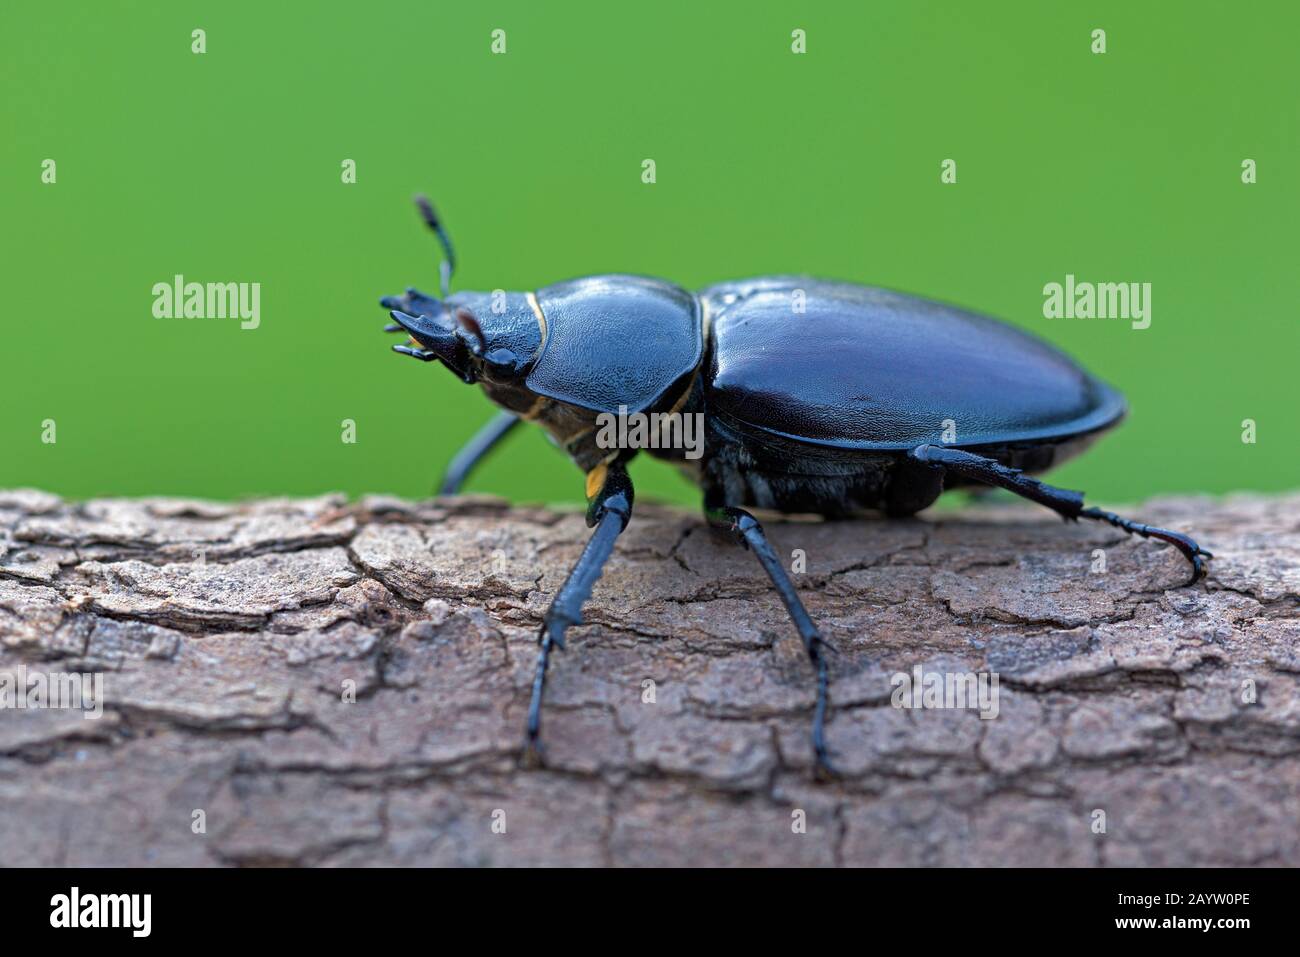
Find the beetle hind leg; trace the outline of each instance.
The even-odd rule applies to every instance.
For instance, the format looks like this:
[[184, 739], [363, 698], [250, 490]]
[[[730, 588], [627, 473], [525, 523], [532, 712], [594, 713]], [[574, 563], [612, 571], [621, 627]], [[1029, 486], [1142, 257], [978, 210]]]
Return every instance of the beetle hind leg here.
[[1201, 548], [1193, 538], [1181, 533], [1133, 521], [1094, 507], [1090, 507], [1082, 510], [1077, 517], [1101, 521], [1132, 534], [1147, 538], [1154, 538], [1168, 543], [1177, 548], [1191, 564], [1193, 571], [1190, 583], [1195, 583], [1204, 573], [1203, 559], [1213, 558], [1213, 554]]
[[711, 526], [731, 532], [743, 547], [753, 551], [777, 591], [801, 638], [816, 675], [817, 686], [811, 740], [815, 758], [815, 772], [819, 778], [829, 779], [837, 776], [825, 739], [825, 721], [829, 703], [829, 673], [825, 651], [833, 648], [822, 637], [807, 612], [786, 572], [767, 539], [759, 522], [748, 511], [706, 500], [705, 515]]
[[1201, 548], [1195, 540], [1182, 533], [1133, 521], [1094, 507], [1084, 508], [1083, 493], [1047, 485], [1017, 469], [1005, 466], [993, 459], [950, 447], [923, 445], [908, 453], [913, 460], [943, 469], [984, 484], [1001, 487], [1054, 510], [1067, 520], [1087, 519], [1104, 522], [1129, 533], [1166, 542], [1179, 550], [1192, 567], [1192, 576], [1187, 584], [1194, 584], [1204, 573], [1204, 559], [1213, 557], [1211, 553]]

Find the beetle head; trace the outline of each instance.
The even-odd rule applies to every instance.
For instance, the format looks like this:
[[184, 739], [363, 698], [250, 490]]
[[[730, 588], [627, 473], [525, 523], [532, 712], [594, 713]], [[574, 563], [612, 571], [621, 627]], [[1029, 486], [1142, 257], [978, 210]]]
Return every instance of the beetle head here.
[[[491, 293], [461, 292], [442, 302], [409, 289], [390, 314], [397, 326], [410, 334], [414, 347], [394, 347], [399, 351], [426, 359], [433, 355], [466, 382], [482, 381], [503, 384], [520, 382], [530, 367], [541, 342], [541, 329], [527, 294], [498, 290]], [[386, 298], [382, 303], [389, 306], [392, 300]]]
[[504, 291], [449, 293], [456, 262], [453, 246], [430, 201], [419, 195], [415, 200], [425, 223], [437, 237], [444, 255], [440, 264], [441, 300], [409, 287], [402, 297], [384, 297], [379, 303], [389, 310], [394, 323], [386, 328], [390, 331], [406, 331], [412, 337], [408, 344], [394, 346], [394, 350], [427, 361], [437, 358], [466, 383], [482, 382], [496, 401], [524, 401], [523, 380], [541, 345], [542, 332], [539, 312], [531, 295]]

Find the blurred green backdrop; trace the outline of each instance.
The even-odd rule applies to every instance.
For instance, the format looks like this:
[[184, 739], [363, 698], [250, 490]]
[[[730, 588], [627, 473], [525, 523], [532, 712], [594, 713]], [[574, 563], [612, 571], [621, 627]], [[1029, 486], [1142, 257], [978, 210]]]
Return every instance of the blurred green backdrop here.
[[[161, 494], [225, 497], [334, 490], [425, 495], [452, 452], [492, 413], [485, 399], [441, 370], [390, 354], [376, 298], [413, 284], [436, 290], [435, 248], [408, 202], [414, 191], [429, 191], [447, 220], [462, 259], [458, 288], [532, 288], [570, 276], [610, 270], [657, 274], [688, 286], [766, 272], [806, 272], [913, 291], [1003, 317], [1055, 342], [1129, 395], [1129, 422], [1055, 479], [1113, 502], [1161, 492], [1288, 488], [1300, 483], [1296, 467], [1298, 128], [1294, 5], [1218, 4], [880, 2], [424, 3], [273, 5], [262, 2], [58, 4], [7, 0], [0, 15], [3, 344], [0, 487], [31, 484], [71, 496]], [[532, 430], [514, 437], [470, 485], [527, 500], [581, 500], [582, 476]], [[1044, 320], [1042, 287], [1069, 272], [1082, 280], [1152, 282], [1153, 325], [1139, 332], [1123, 321]], [[151, 287], [179, 273], [191, 280], [261, 282], [261, 328], [245, 332], [235, 320], [154, 319]], [[634, 470], [641, 495], [695, 501], [676, 473], [643, 457]], [[940, 163], [957, 160], [958, 184], [940, 184]], [[1240, 182], [1244, 158], [1258, 162], [1258, 184]], [[492, 55], [490, 32], [505, 29], [508, 53]], [[791, 53], [793, 29], [807, 30], [807, 54]], [[1107, 53], [1091, 53], [1092, 29], [1106, 29]], [[641, 183], [644, 158], [657, 161], [657, 184]], [[191, 31], [206, 30], [207, 53], [191, 53]], [[356, 420], [357, 443], [341, 442], [341, 420]], [[1245, 418], [1258, 422], [1257, 444], [1240, 441]], [[44, 159], [57, 160], [57, 183], [40, 182]], [[341, 183], [342, 160], [356, 160], [357, 183]], [[57, 422], [57, 443], [40, 441], [45, 419]]]

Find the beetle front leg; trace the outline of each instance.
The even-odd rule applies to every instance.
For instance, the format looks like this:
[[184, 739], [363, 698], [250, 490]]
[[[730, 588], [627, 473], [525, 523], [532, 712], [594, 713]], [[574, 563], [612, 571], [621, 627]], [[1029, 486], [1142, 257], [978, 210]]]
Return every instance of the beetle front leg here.
[[582, 623], [581, 610], [613, 549], [614, 542], [626, 527], [631, 515], [633, 500], [633, 486], [623, 464], [616, 463], [600, 467], [588, 474], [588, 526], [596, 528], [578, 561], [557, 593], [546, 613], [539, 634], [539, 651], [526, 729], [525, 762], [540, 763], [543, 755], [540, 740], [541, 710], [546, 676], [552, 647], [564, 648], [564, 634], [568, 627]]
[[1167, 542], [1177, 548], [1192, 566], [1192, 576], [1188, 584], [1194, 584], [1204, 572], [1203, 558], [1213, 558], [1212, 554], [1202, 549], [1194, 539], [1182, 533], [1133, 521], [1100, 509], [1083, 507], [1083, 493], [1047, 485], [1017, 469], [1005, 466], [993, 459], [958, 449], [924, 444], [908, 453], [912, 459], [946, 469], [969, 479], [1004, 488], [1054, 510], [1068, 520], [1088, 519], [1102, 521], [1130, 533]]
[[413, 357], [425, 362], [435, 361], [438, 357], [436, 353], [403, 345], [394, 345], [392, 348], [395, 352]]
[[820, 635], [803, 605], [793, 584], [754, 516], [743, 509], [711, 501], [706, 495], [705, 513], [710, 525], [733, 533], [742, 546], [753, 551], [778, 593], [801, 638], [816, 675], [817, 688], [811, 737], [818, 777], [828, 778], [836, 776], [825, 740], [825, 720], [829, 702], [829, 671], [824, 651], [831, 647]]

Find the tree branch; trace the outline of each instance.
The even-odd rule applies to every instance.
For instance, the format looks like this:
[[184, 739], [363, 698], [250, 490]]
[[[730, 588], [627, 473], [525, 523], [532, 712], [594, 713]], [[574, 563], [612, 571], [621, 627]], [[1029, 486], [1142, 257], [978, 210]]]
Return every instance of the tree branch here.
[[[104, 673], [104, 716], [51, 708], [0, 711], [0, 860], [31, 865], [384, 864], [1022, 864], [1105, 865], [1300, 864], [1300, 497], [1159, 500], [1129, 514], [1195, 535], [1216, 555], [1205, 583], [1185, 589], [1186, 565], [1174, 550], [1016, 505], [975, 506], [907, 521], [764, 522], [814, 618], [833, 646], [829, 741], [844, 778], [826, 785], [813, 782], [808, 734], [814, 680], [799, 640], [755, 559], [687, 512], [640, 504], [578, 626], [552, 664], [545, 722], [548, 767], [518, 767], [539, 619], [588, 536], [581, 514], [522, 508], [479, 497], [413, 503], [373, 496], [351, 506], [339, 497], [226, 504], [156, 499], [67, 502], [39, 492], [0, 492], [0, 673]], [[891, 679], [920, 665], [925, 673], [997, 673], [997, 717], [984, 721], [976, 710], [894, 708]]]

